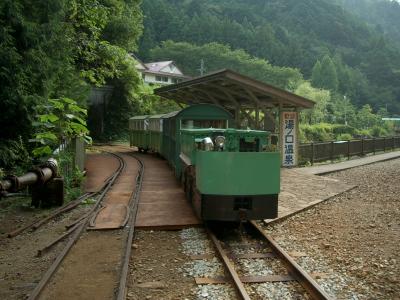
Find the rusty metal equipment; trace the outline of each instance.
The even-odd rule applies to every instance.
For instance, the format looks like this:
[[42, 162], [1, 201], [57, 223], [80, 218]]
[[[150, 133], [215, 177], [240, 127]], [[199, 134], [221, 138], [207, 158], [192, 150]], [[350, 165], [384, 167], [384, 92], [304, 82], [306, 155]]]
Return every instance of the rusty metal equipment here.
[[58, 176], [58, 163], [54, 158], [50, 158], [42, 165], [32, 170], [21, 176], [10, 175], [5, 177], [3, 180], [0, 180], [0, 198], [10, 192], [14, 193], [27, 187], [30, 187], [32, 192], [32, 205], [36, 207], [42, 206], [43, 207], [55, 205], [63, 205], [64, 189], [64, 183], [63, 178]]

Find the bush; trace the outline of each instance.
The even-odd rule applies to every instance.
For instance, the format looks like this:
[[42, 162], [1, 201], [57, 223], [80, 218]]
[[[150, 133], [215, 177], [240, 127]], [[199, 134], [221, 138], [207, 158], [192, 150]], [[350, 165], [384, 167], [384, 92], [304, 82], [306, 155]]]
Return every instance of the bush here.
[[338, 134], [340, 135], [336, 136], [336, 140], [339, 141], [344, 141], [353, 139], [353, 136], [351, 134], [345, 133], [343, 134]]
[[379, 137], [388, 136], [388, 133], [387, 129], [384, 128], [376, 125], [374, 126], [370, 129], [370, 131], [372, 136], [375, 137]]
[[366, 129], [362, 129], [364, 130], [357, 130], [355, 136], [357, 138], [368, 138], [372, 137], [370, 130]]
[[0, 142], [0, 168], [3, 168], [4, 170], [18, 172], [16, 166], [18, 166], [18, 169], [24, 168], [28, 168], [31, 166], [31, 162], [29, 154], [21, 138], [17, 140], [4, 140]]
[[355, 134], [356, 130], [354, 127], [348, 125], [338, 124], [333, 124], [333, 129], [332, 127], [333, 133], [333, 134], [338, 135], [343, 134], [347, 134], [351, 135], [351, 136]]
[[333, 139], [333, 135], [332, 131], [333, 125], [325, 123], [319, 123], [321, 124], [305, 125], [301, 125], [300, 128], [301, 134], [300, 132], [300, 137], [305, 137], [305, 140], [300, 142], [308, 141], [313, 142], [328, 141]]

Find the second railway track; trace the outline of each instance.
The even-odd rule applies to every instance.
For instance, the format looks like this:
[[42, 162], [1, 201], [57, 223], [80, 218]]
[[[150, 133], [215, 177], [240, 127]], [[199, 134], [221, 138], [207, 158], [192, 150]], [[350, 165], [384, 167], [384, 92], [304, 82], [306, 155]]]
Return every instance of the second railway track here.
[[[331, 298], [316, 282], [311, 275], [306, 272], [269, 236], [264, 231], [260, 225], [253, 221], [245, 225], [246, 233], [252, 233], [246, 237], [235, 230], [231, 231], [227, 234], [218, 230], [213, 230], [209, 228], [206, 230], [215, 248], [217, 254], [221, 260], [225, 268], [226, 274], [226, 278], [196, 278], [197, 284], [211, 284], [232, 282], [237, 292], [238, 298], [246, 300], [255, 299], [264, 299], [265, 296], [269, 299], [278, 299], [273, 294], [273, 289], [269, 295], [266, 288], [263, 295], [254, 292], [249, 284], [273, 283], [282, 282], [296, 282], [297, 286], [293, 286], [296, 299], [309, 299], [326, 300]], [[252, 272], [245, 269], [252, 263], [241, 263], [241, 260], [261, 260], [265, 265], [264, 269], [256, 270]], [[196, 259], [201, 259], [204, 257], [200, 256]], [[208, 258], [208, 254], [203, 258]]]
[[[92, 209], [72, 226], [70, 239], [27, 299], [125, 299], [126, 289], [125, 291], [132, 240], [134, 236], [134, 224], [136, 215], [138, 199], [144, 167], [140, 160], [125, 153], [109, 153], [118, 160], [119, 166], [106, 180]], [[107, 199], [129, 195], [129, 202], [126, 217], [122, 226], [118, 229], [103, 231], [88, 230]]]

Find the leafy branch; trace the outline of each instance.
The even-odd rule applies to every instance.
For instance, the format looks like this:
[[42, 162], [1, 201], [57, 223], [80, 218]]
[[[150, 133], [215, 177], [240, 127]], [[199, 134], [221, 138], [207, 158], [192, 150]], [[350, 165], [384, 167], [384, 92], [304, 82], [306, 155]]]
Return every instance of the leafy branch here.
[[68, 98], [62, 98], [58, 99], [49, 99], [47, 105], [41, 106], [37, 108], [41, 113], [37, 115], [37, 121], [32, 124], [36, 128], [34, 136], [30, 141], [37, 145], [32, 152], [33, 156], [38, 158], [49, 156], [63, 142], [73, 138], [80, 137], [84, 139], [88, 143], [92, 142], [87, 125], [86, 120], [87, 114], [87, 110], [80, 107], [75, 100]]

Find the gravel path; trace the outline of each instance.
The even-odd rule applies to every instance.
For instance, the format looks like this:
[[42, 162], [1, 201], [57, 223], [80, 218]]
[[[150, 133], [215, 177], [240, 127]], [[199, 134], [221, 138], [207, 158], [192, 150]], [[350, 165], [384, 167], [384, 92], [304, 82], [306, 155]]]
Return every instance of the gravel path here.
[[399, 251], [400, 207], [400, 159], [396, 159], [334, 173], [327, 176], [342, 180], [350, 184], [356, 184], [358, 187], [314, 208], [299, 214], [275, 225], [269, 225], [266, 229], [279, 243], [286, 251], [301, 251], [307, 255], [295, 259], [307, 271], [320, 274], [317, 280], [326, 291], [334, 297], [340, 299], [399, 299], [400, 291]]

